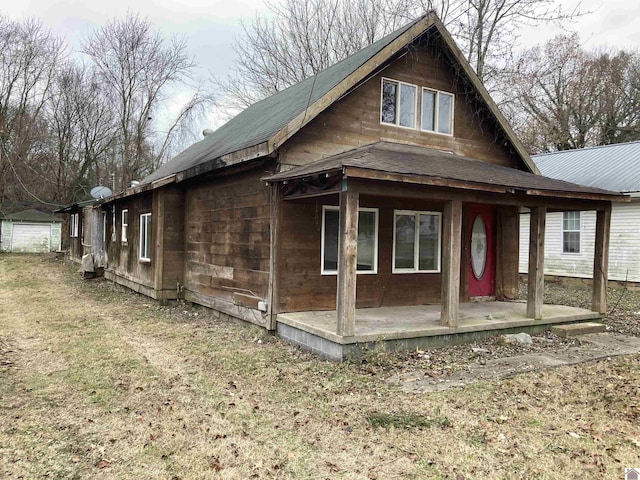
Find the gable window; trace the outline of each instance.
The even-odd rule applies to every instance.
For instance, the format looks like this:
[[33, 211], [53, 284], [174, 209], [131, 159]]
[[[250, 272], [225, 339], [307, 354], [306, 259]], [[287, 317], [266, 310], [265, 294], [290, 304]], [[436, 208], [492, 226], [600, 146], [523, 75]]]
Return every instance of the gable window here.
[[70, 215], [70, 237], [74, 238], [78, 237], [79, 223], [79, 213], [75, 213]]
[[[373, 274], [377, 273], [378, 235], [378, 209], [372, 208], [359, 208], [358, 215], [357, 269], [357, 273], [368, 273]], [[322, 240], [321, 253], [321, 274], [337, 274], [338, 265], [339, 235], [339, 208], [332, 206], [323, 206]]]
[[394, 214], [393, 273], [436, 273], [440, 271], [440, 264], [441, 238], [440, 234], [441, 212], [429, 212], [396, 210]]
[[381, 122], [409, 128], [416, 128], [417, 99], [417, 86], [410, 84], [393, 80], [383, 79], [382, 84]]
[[451, 135], [453, 130], [453, 117], [454, 95], [449, 93], [423, 88], [422, 91], [422, 102], [421, 127], [423, 131], [430, 131], [444, 134]]
[[126, 244], [127, 240], [128, 220], [128, 209], [123, 209], [121, 213], [121, 225], [122, 223], [121, 230], [121, 242]]
[[581, 239], [581, 212], [577, 211], [571, 211], [569, 212], [563, 212], [562, 241], [562, 253], [580, 253]]
[[141, 261], [150, 262], [151, 258], [151, 213], [140, 214], [140, 252], [139, 257]]

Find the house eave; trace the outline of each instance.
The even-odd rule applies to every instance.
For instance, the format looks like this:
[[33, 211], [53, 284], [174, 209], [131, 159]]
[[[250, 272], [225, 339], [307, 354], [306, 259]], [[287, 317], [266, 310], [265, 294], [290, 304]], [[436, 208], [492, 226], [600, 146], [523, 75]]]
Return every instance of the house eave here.
[[474, 70], [472, 68], [439, 18], [435, 17], [434, 22], [446, 44], [463, 70], [482, 97], [499, 125], [505, 133], [509, 141], [531, 172], [537, 175], [541, 173], [524, 146], [515, 133], [504, 116], [495, 103]]
[[218, 158], [212, 159], [188, 169], [175, 174], [175, 180], [177, 184], [191, 178], [245, 162], [273, 155], [274, 151], [273, 145], [269, 142], [262, 142], [262, 143], [230, 153]]
[[528, 195], [535, 196], [569, 198], [584, 200], [592, 200], [616, 202], [624, 202], [626, 203], [632, 201], [628, 195], [612, 193], [614, 194], [599, 194], [584, 192], [562, 192], [538, 189], [529, 189], [524, 192]]
[[130, 187], [123, 191], [106, 198], [100, 203], [106, 205], [118, 200], [133, 196], [138, 195], [147, 191], [153, 190], [172, 183], [176, 182], [176, 174], [172, 174], [155, 181], [146, 184]]

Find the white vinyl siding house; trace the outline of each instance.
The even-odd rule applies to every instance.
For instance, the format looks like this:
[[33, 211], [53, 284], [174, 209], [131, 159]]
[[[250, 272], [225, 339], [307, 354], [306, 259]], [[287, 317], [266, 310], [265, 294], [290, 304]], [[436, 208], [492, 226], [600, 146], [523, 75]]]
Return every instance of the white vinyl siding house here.
[[[582, 212], [581, 219], [581, 253], [563, 253], [562, 244], [563, 233], [562, 228], [562, 212], [547, 213], [545, 239], [545, 260], [544, 270], [546, 275], [586, 278], [592, 278], [596, 217], [595, 212]], [[611, 217], [611, 223], [608, 276], [609, 280], [640, 282], [640, 202], [634, 202], [627, 204], [614, 204]], [[527, 273], [529, 246], [529, 214], [522, 214], [520, 228], [520, 260], [519, 267], [520, 273]]]
[[[631, 197], [630, 203], [614, 203], [612, 207], [608, 275], [609, 280], [640, 282], [640, 141], [552, 153], [532, 157], [542, 174], [557, 179], [625, 193]], [[546, 220], [544, 271], [546, 275], [592, 278], [595, 235], [596, 214], [592, 211], [580, 213], [579, 252], [563, 252], [563, 243], [568, 224], [563, 222], [563, 212], [547, 213]], [[521, 216], [519, 272], [527, 273], [529, 238], [529, 214], [524, 212]]]

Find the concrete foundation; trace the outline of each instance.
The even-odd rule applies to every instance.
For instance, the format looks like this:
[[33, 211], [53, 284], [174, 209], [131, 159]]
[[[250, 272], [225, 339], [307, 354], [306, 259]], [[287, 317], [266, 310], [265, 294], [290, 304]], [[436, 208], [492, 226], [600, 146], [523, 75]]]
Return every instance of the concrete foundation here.
[[336, 334], [336, 311], [315, 311], [278, 314], [276, 332], [282, 338], [322, 357], [338, 361], [357, 356], [366, 351], [381, 350], [385, 351], [435, 348], [447, 345], [472, 342], [498, 334], [522, 332], [537, 333], [550, 329], [553, 324], [580, 322], [602, 318], [600, 314], [583, 309], [554, 305], [544, 305], [542, 320], [534, 320], [526, 317], [526, 304], [519, 302], [482, 302], [461, 304], [458, 327], [449, 327], [440, 325], [440, 307], [435, 305], [357, 309], [355, 336], [345, 337]]

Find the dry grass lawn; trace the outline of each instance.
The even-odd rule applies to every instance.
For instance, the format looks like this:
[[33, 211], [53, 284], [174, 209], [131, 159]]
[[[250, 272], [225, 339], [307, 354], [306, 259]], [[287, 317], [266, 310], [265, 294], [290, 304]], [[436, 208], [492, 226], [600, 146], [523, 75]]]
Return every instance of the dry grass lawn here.
[[167, 308], [104, 281], [82, 282], [70, 267], [47, 257], [0, 255], [0, 478], [154, 478], [177, 479], [226, 478], [356, 479], [431, 478], [475, 479], [506, 478], [624, 478], [624, 467], [640, 466], [640, 358], [627, 357], [547, 371], [440, 393], [418, 396], [406, 394], [387, 384], [383, 374], [367, 373], [355, 364], [337, 364], [318, 360], [254, 328], [215, 318], [210, 311], [182, 306]]

